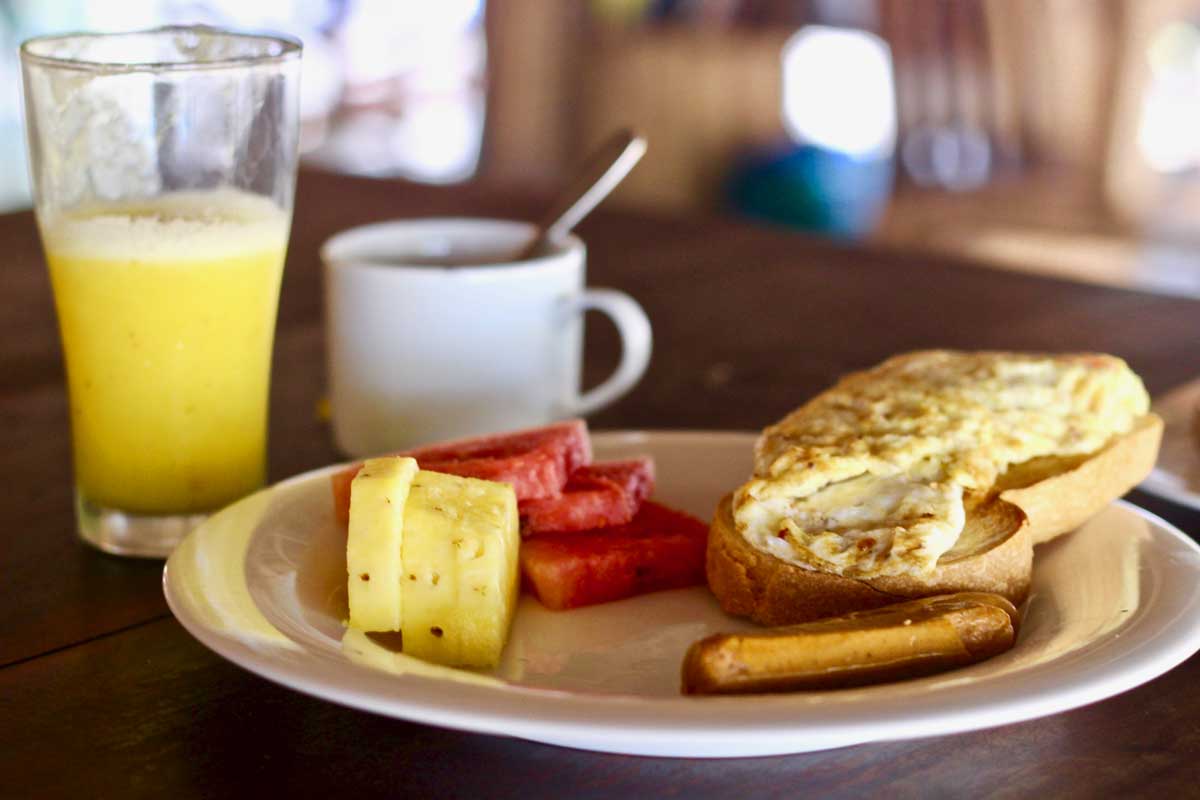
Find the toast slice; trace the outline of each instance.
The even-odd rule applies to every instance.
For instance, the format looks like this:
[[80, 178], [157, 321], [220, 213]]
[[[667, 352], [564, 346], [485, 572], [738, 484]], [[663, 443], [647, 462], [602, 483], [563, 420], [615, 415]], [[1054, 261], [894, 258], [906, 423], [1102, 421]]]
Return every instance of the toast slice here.
[[956, 592], [993, 592], [1019, 606], [1028, 593], [1032, 572], [1033, 546], [1075, 528], [1143, 479], [1153, 466], [1163, 425], [1161, 419], [1149, 413], [1128, 433], [1114, 438], [1102, 449], [1087, 456], [1067, 459], [1041, 458], [1013, 467], [1001, 477], [992, 493], [968, 508], [965, 527], [954, 547], [942, 555], [931, 572], [917, 575], [890, 575], [859, 579], [793, 565], [751, 546], [737, 531], [732, 517], [731, 494], [721, 500], [711, 526], [706, 557], [707, 583], [727, 613], [747, 617], [768, 626], [795, 624], [879, 607], [909, 599]]
[[1115, 438], [1099, 451], [1085, 456], [1039, 458], [1013, 466], [997, 480], [996, 488], [1000, 498], [1021, 508], [1030, 519], [1033, 545], [1041, 544], [1077, 528], [1115, 499], [1120, 497], [1140, 483], [1152, 470], [1156, 461], [1164, 426], [1163, 419], [1153, 413], [1142, 416], [1128, 433]]

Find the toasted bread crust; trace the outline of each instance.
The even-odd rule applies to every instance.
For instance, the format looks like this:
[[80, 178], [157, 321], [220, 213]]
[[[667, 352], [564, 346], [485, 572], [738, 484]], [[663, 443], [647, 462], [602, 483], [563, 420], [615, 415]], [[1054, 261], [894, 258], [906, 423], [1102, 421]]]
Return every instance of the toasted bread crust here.
[[861, 580], [799, 567], [753, 548], [735, 529], [729, 495], [720, 502], [710, 531], [706, 561], [707, 581], [726, 613], [748, 617], [767, 626], [794, 624], [879, 607], [909, 599], [963, 591], [994, 592], [1019, 605], [1028, 593], [1033, 552], [1026, 517], [1017, 507], [999, 500], [982, 505], [968, 518], [968, 526], [987, 527], [992, 532], [983, 538], [994, 544], [982, 553], [965, 556], [937, 566], [931, 575], [885, 576]]
[[1130, 432], [1113, 440], [1107, 447], [1083, 460], [1034, 478], [1034, 482], [1019, 481], [1020, 467], [1010, 471], [1011, 475], [1001, 480], [1001, 499], [1019, 506], [1030, 518], [1033, 544], [1040, 544], [1077, 528], [1115, 499], [1123, 495], [1143, 480], [1151, 471], [1156, 460], [1164, 426], [1161, 418], [1154, 414], [1146, 414]]
[[735, 530], [730, 495], [721, 500], [710, 529], [706, 562], [708, 584], [726, 613], [749, 617], [763, 625], [787, 625], [878, 607], [908, 599], [962, 591], [995, 592], [1019, 606], [1028, 593], [1032, 572], [1033, 545], [1074, 529], [1143, 479], [1154, 465], [1163, 422], [1150, 413], [1134, 429], [1085, 459], [1044, 459], [1026, 469], [1018, 468], [998, 484], [999, 495], [970, 510], [964, 535], [969, 531], [983, 542], [979, 551], [944, 556], [930, 575], [882, 576], [863, 580], [802, 568], [755, 549]]

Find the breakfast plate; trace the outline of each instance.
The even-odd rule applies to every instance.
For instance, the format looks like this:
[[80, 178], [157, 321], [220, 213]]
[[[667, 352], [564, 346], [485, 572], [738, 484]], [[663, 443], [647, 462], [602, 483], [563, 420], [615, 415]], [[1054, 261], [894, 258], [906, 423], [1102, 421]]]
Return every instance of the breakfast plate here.
[[1171, 391], [1155, 402], [1153, 408], [1164, 420], [1163, 438], [1155, 468], [1138, 488], [1168, 500], [1200, 510], [1200, 439], [1193, 427], [1193, 420], [1200, 402], [1200, 380], [1195, 380]]
[[[1200, 547], [1163, 520], [1124, 502], [1113, 503], [1079, 530], [1037, 549], [1033, 587], [1014, 649], [988, 661], [936, 676], [878, 686], [837, 691], [730, 697], [680, 696], [679, 667], [688, 644], [710, 633], [751, 627], [724, 614], [704, 587], [663, 592], [570, 611], [552, 612], [523, 595], [501, 665], [488, 672], [448, 669], [394, 652], [386, 638], [346, 630], [344, 534], [334, 520], [329, 484], [330, 467], [294, 477], [240, 501], [213, 516], [178, 546], [164, 570], [164, 591], [172, 611], [192, 636], [223, 657], [269, 680], [335, 703], [420, 723], [599, 751], [675, 757], [729, 757], [804, 752], [869, 742], [961, 732], [1032, 719], [1084, 705], [1120, 693], [1164, 673], [1200, 649]], [[657, 499], [707, 518], [720, 497], [748, 475], [754, 434], [731, 432], [609, 432], [592, 435], [598, 459], [652, 454], [658, 465]]]

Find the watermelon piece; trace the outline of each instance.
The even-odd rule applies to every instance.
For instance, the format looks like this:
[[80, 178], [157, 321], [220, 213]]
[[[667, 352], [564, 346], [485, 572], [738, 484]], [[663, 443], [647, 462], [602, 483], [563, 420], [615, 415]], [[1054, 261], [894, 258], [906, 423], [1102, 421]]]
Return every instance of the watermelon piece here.
[[632, 520], [643, 502], [653, 492], [655, 477], [653, 460], [647, 457], [637, 459], [597, 463], [581, 467], [571, 474], [559, 497], [525, 501], [518, 505], [524, 521], [523, 533], [527, 534], [578, 531], [624, 524]]
[[588, 531], [531, 536], [521, 542], [520, 561], [525, 580], [542, 604], [554, 611], [621, 599], [648, 592], [703, 584], [705, 580], [705, 553], [709, 526], [696, 518], [652, 501], [645, 501], [631, 523]]
[[653, 458], [646, 456], [629, 460], [593, 463], [580, 468], [569, 478], [568, 483], [576, 476], [592, 478], [603, 478], [617, 482], [632, 501], [635, 514], [643, 502], [653, 493], [656, 478]]
[[[585, 421], [576, 419], [538, 428], [428, 445], [396, 454], [416, 458], [421, 469], [512, 484], [518, 501], [559, 496], [571, 473], [591, 461], [591, 447]], [[350, 484], [362, 465], [357, 463], [330, 476], [335, 515], [344, 524], [349, 518]]]

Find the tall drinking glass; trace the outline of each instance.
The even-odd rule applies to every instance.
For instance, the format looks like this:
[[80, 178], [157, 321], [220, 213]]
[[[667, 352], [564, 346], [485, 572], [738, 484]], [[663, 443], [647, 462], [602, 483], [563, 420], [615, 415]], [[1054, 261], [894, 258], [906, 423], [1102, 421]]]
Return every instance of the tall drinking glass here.
[[74, 34], [29, 40], [21, 48], [27, 134], [37, 216], [57, 309], [69, 391], [79, 534], [91, 545], [122, 555], [164, 557], [204, 515], [261, 486], [265, 481], [269, 371], [280, 282], [291, 217], [297, 156], [300, 44], [291, 39], [194, 27], [171, 27], [125, 34]]

